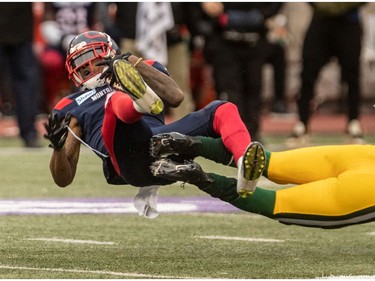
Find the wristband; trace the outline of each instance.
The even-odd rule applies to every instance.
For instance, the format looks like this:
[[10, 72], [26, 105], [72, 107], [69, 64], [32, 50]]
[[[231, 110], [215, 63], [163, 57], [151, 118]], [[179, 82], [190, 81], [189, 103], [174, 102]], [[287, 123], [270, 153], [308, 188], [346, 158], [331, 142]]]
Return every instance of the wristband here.
[[134, 63], [133, 67], [135, 67], [144, 59], [141, 57], [139, 57], [137, 61]]

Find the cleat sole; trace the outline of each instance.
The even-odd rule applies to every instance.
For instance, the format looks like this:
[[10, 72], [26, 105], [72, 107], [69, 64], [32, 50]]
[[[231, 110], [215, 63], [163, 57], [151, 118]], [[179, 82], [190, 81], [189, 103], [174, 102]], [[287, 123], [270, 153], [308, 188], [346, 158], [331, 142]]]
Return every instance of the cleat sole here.
[[[135, 100], [140, 99], [146, 92], [146, 85], [143, 80], [143, 79], [137, 70], [128, 62], [124, 60], [117, 60], [114, 64], [114, 71], [116, 78], [118, 82], [129, 95]], [[155, 111], [159, 111], [158, 107], [161, 105], [155, 105]]]
[[245, 152], [244, 167], [244, 173], [243, 175], [245, 179], [250, 180], [254, 180], [258, 178], [262, 175], [265, 165], [265, 163], [264, 150], [262, 146], [254, 142], [256, 144], [254, 145], [249, 147], [246, 153]]
[[[256, 181], [260, 178], [264, 170], [266, 161], [264, 147], [258, 142], [254, 141], [247, 149], [243, 157], [242, 163], [243, 167], [242, 175], [245, 180], [249, 182]], [[241, 197], [245, 198], [253, 194], [254, 190], [254, 184], [249, 186], [237, 186], [237, 192]]]

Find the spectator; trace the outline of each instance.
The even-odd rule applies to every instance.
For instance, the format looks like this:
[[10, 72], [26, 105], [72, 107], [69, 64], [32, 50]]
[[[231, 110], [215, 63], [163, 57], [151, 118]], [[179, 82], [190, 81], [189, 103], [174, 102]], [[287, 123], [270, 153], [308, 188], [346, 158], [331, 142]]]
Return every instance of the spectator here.
[[[176, 2], [165, 2], [163, 5], [171, 10], [173, 17], [172, 21], [168, 21], [167, 16], [161, 17], [167, 27], [171, 23], [170, 28], [166, 28], [166, 58], [159, 56], [162, 54], [154, 55], [148, 55], [150, 48], [145, 46], [140, 36], [139, 27], [138, 23], [142, 22], [146, 33], [155, 34], [152, 28], [155, 24], [148, 24], [148, 21], [152, 20], [153, 14], [147, 15], [147, 12], [155, 13], [154, 5], [161, 5], [154, 3], [146, 3], [126, 2], [116, 2], [117, 9], [114, 20], [115, 28], [110, 28], [109, 33], [114, 39], [119, 38], [119, 44], [122, 52], [131, 52], [146, 59], [151, 57], [166, 65], [169, 72], [184, 93], [184, 100], [178, 108], [167, 108], [173, 120], [177, 120], [191, 112], [195, 109], [190, 86], [190, 75], [189, 70], [190, 60], [190, 56], [187, 44], [184, 40], [184, 34], [186, 23], [185, 4]], [[113, 6], [109, 4], [109, 9], [112, 10]], [[159, 40], [161, 35], [154, 39]], [[143, 13], [144, 18], [140, 19]], [[139, 7], [142, 7], [141, 13]]]
[[265, 62], [267, 54], [266, 49], [267, 42], [266, 37], [267, 33], [266, 20], [277, 13], [283, 3], [227, 2], [205, 2], [200, 4], [196, 3], [191, 4], [194, 8], [191, 14], [194, 19], [192, 25], [192, 29], [194, 35], [203, 35], [205, 39], [205, 46], [204, 55], [207, 62], [213, 67], [213, 78], [218, 99], [227, 100], [232, 102], [237, 105], [242, 118], [254, 140], [259, 140], [260, 136], [261, 89], [262, 79], [262, 69]]
[[267, 48], [266, 64], [272, 65], [273, 71], [273, 88], [274, 96], [272, 100], [271, 107], [271, 112], [278, 113], [288, 113], [288, 108], [286, 98], [286, 71], [287, 67], [286, 54], [286, 47], [289, 41], [288, 31], [285, 26], [287, 21], [286, 17], [280, 14], [268, 20], [267, 25], [269, 28], [269, 32], [267, 38], [268, 45]]
[[35, 125], [39, 99], [38, 90], [38, 64], [33, 49], [33, 34], [34, 30], [33, 19], [33, 3], [4, 2], [0, 4], [0, 27], [3, 31], [0, 40], [0, 64], [3, 69], [6, 64], [9, 67], [12, 92], [15, 97], [16, 112], [19, 130], [25, 147], [36, 148], [41, 146], [38, 134]]
[[278, 43], [272, 42], [268, 42], [267, 51], [267, 55], [265, 63], [270, 65], [274, 71], [272, 76], [273, 80], [273, 90], [274, 96], [272, 100], [271, 108], [271, 112], [276, 113], [287, 113], [288, 111], [286, 100], [285, 92], [286, 70], [286, 65], [285, 50], [283, 46]]
[[319, 2], [310, 3], [313, 10], [313, 16], [305, 36], [302, 57], [303, 55], [303, 63], [301, 75], [301, 84], [300, 95], [297, 100], [299, 120], [295, 126], [291, 135], [286, 142], [290, 146], [298, 146], [307, 142], [309, 130], [308, 126], [312, 112], [310, 104], [314, 95], [314, 88], [321, 69], [333, 57], [337, 57], [339, 63], [341, 67], [341, 82], [347, 85], [347, 104], [348, 110], [347, 114], [348, 120], [346, 131], [349, 135], [352, 143], [364, 143], [363, 132], [359, 121], [361, 97], [360, 84], [359, 80], [360, 74], [360, 62], [362, 31], [359, 9], [364, 3], [358, 2], [331, 2], [327, 3]]
[[184, 93], [184, 100], [179, 107], [170, 109], [170, 112], [172, 119], [177, 120], [192, 112], [195, 108], [195, 104], [192, 97], [192, 93], [190, 83], [190, 59], [191, 55], [189, 51], [188, 44], [185, 39], [188, 35], [188, 30], [186, 24], [185, 4], [180, 2], [172, 2], [171, 5], [174, 18], [174, 27], [167, 31], [168, 59], [167, 67], [172, 76]]
[[84, 31], [91, 29], [101, 30], [102, 28], [98, 21], [97, 8], [95, 3], [89, 2], [44, 2], [44, 18], [41, 26], [41, 30], [43, 37], [46, 42], [46, 47], [40, 56], [40, 60], [43, 72], [45, 98], [46, 111], [50, 111], [54, 105], [61, 97], [70, 92], [70, 86], [64, 64], [65, 63], [66, 49], [72, 38], [76, 35]]

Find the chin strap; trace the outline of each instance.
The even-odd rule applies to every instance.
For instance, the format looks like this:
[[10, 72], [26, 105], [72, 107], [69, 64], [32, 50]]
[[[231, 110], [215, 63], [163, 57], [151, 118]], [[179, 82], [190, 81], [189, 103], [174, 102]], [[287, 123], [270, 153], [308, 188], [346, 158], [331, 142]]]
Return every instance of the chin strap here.
[[93, 148], [85, 142], [79, 137], [75, 134], [73, 130], [68, 126], [69, 127], [67, 127], [69, 131], [73, 136], [75, 138], [88, 148], [99, 156], [100, 156], [104, 158], [109, 158], [109, 156]]

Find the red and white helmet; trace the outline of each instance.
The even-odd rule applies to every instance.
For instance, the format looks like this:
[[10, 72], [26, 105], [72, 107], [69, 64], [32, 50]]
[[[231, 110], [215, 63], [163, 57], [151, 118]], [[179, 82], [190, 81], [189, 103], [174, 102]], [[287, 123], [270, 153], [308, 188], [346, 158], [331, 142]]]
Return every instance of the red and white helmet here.
[[[107, 67], [95, 67], [92, 61], [105, 58], [111, 58], [117, 54], [120, 54], [120, 50], [118, 46], [108, 34], [96, 31], [86, 31], [74, 37], [70, 43], [67, 52], [67, 56], [65, 65], [68, 71], [69, 79], [72, 80], [77, 87], [81, 87], [85, 89], [92, 89], [105, 83], [104, 79], [99, 79], [102, 73]], [[84, 68], [88, 69], [84, 75], [80, 72]]]

